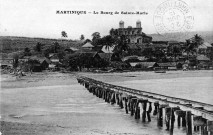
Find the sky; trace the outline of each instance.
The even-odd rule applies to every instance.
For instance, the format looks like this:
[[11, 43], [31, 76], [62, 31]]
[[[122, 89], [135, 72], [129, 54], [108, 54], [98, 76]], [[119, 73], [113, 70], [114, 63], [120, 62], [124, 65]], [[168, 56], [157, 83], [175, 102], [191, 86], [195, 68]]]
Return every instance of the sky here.
[[[161, 4], [167, 0], [0, 0], [0, 36], [15, 36], [30, 37], [53, 38], [61, 38], [61, 31], [66, 31], [68, 38], [66, 39], [78, 39], [82, 33], [87, 38], [91, 39], [92, 33], [96, 32], [100, 32], [101, 36], [108, 35], [111, 28], [119, 28], [119, 21], [123, 19], [125, 27], [129, 26], [136, 27], [136, 21], [140, 19], [144, 34], [145, 33], [148, 34], [157, 33], [157, 31], [153, 19], [154, 14]], [[193, 23], [193, 28], [189, 31], [213, 31], [213, 11], [212, 13], [213, 5], [213, 0], [184, 0], [192, 14], [194, 18]], [[121, 14], [121, 11], [134, 12], [138, 11], [147, 13], [149, 14], [135, 15], [127, 15], [119, 14], [115, 15], [103, 14], [93, 14], [94, 11], [99, 13], [102, 11], [109, 12], [113, 12], [117, 11]], [[56, 14], [57, 11], [86, 11], [86, 14]]]

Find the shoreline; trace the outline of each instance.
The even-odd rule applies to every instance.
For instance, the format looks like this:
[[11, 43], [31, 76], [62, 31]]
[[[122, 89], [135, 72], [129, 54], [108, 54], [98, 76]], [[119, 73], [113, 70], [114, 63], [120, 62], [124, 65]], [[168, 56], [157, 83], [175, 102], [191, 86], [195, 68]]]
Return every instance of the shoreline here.
[[23, 76], [19, 78], [16, 76], [9, 74], [5, 74], [1, 75], [1, 78], [3, 78], [3, 80], [1, 80], [1, 88], [3, 89], [20, 88], [33, 87], [44, 86], [61, 85], [69, 85], [74, 83], [76, 81], [71, 79], [70, 82], [67, 79], [74, 77], [75, 77], [76, 72], [66, 74], [68, 73], [51, 72], [45, 71], [43, 72], [34, 72], [33, 74], [27, 73], [26, 76]]
[[33, 74], [27, 73], [26, 72], [26, 76], [23, 76], [19, 78], [17, 76], [10, 74], [1, 74], [0, 81], [0, 87], [3, 89], [17, 88], [34, 87], [40, 86], [61, 85], [69, 85], [75, 83], [75, 79], [73, 82], [72, 78], [69, 83], [68, 79], [73, 77], [75, 78], [75, 77], [80, 75], [103, 81], [110, 83], [111, 82], [118, 82], [138, 80], [162, 79], [174, 78], [195, 77], [213, 77], [213, 70], [194, 70], [192, 71], [168, 71], [165, 73], [156, 73], [153, 71], [144, 71], [128, 72], [124, 72], [118, 73], [120, 72], [106, 73], [102, 73], [82, 72], [71, 72], [67, 73], [55, 72], [43, 71], [45, 72], [34, 72]]
[[[171, 79], [198, 78], [213, 77], [213, 72], [208, 70], [202, 71], [170, 71], [166, 73], [160, 74], [152, 72], [136, 72], [114, 73], [101, 73], [79, 72], [68, 73], [50, 72], [33, 73], [32, 75], [23, 76], [17, 80], [12, 77], [14, 79], [10, 80], [12, 75], [4, 74], [4, 77], [10, 76], [8, 80], [1, 80], [1, 89], [0, 93], [1, 97], [0, 101], [1, 105], [1, 127], [0, 127], [3, 134], [31, 134], [46, 135], [51, 134], [55, 135], [60, 134], [92, 134], [97, 135], [101, 133], [104, 135], [115, 134], [133, 134], [135, 135], [141, 133], [141, 130], [146, 130], [147, 133], [150, 134], [147, 128], [141, 129], [141, 123], [138, 123], [127, 115], [118, 115], [123, 113], [114, 106], [108, 105], [102, 100], [89, 93], [81, 86], [77, 84], [76, 75], [80, 75], [107, 82], [107, 83], [122, 84], [128, 81], [130, 85], [133, 81], [135, 87], [142, 84], [140, 81], [145, 81], [147, 85], [151, 81], [159, 80], [166, 81]], [[128, 125], [129, 127], [123, 131], [117, 131], [113, 126], [109, 126], [105, 121], [114, 124], [113, 119], [118, 119], [119, 124], [127, 122], [127, 125], [120, 125], [122, 129]], [[159, 129], [155, 129], [155, 134], [159, 132]], [[160, 131], [162, 135], [167, 133], [164, 131]], [[86, 111], [82, 115], [80, 111]], [[153, 129], [158, 127], [149, 127]], [[156, 123], [152, 123], [150, 126]]]
[[141, 80], [158, 79], [162, 79], [175, 78], [192, 77], [213, 77], [213, 70], [196, 70], [192, 71], [168, 71], [165, 73], [155, 73], [154, 71], [142, 72], [134, 72], [116, 73], [80, 73], [77, 75], [82, 75], [88, 77], [90, 77], [94, 79], [98, 79], [100, 81], [104, 81], [109, 83], [112, 82], [120, 82], [127, 81], [132, 80], [130, 81], [137, 80]]

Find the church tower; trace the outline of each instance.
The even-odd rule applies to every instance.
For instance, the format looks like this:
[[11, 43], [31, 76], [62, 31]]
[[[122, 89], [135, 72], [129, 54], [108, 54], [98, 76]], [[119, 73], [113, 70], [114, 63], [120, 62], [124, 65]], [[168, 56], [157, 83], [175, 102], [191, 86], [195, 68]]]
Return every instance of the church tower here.
[[124, 21], [121, 20], [119, 23], [119, 28], [124, 28]]
[[136, 23], [136, 28], [141, 28], [141, 21], [139, 19]]

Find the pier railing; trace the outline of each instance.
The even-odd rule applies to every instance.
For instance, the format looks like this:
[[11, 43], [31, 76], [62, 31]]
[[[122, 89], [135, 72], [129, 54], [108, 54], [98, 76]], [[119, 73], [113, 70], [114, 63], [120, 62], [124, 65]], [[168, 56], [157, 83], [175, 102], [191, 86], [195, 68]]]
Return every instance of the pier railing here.
[[121, 108], [125, 108], [127, 114], [129, 111], [133, 117], [133, 114], [137, 120], [141, 115], [140, 111], [142, 111], [142, 121], [145, 121], [147, 116], [148, 121], [151, 121], [150, 114], [152, 112], [152, 108], [154, 108], [153, 115], [157, 115], [158, 123], [157, 125], [161, 127], [163, 126], [163, 114], [165, 114], [166, 127], [170, 132], [170, 134], [173, 134], [174, 123], [175, 115], [176, 114], [178, 120], [177, 122], [180, 127], [182, 119], [182, 127], [186, 127], [187, 135], [192, 135], [192, 126], [195, 132], [200, 131], [203, 135], [207, 135], [209, 134], [213, 135], [213, 105], [196, 101], [180, 98], [154, 93], [142, 90], [138, 90], [111, 84], [100, 81], [90, 78], [82, 76], [78, 76], [77, 79], [79, 83], [83, 85], [92, 93], [98, 97], [103, 99], [107, 102], [112, 104], [117, 103]]

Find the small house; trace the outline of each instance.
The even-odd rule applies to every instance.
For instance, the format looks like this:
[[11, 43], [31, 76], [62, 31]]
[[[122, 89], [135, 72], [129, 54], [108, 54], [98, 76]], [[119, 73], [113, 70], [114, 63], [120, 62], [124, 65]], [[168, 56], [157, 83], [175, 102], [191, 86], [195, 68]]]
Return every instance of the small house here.
[[82, 64], [83, 62], [83, 67], [90, 68], [100, 66], [99, 60], [100, 61], [101, 60], [100, 55], [99, 57], [98, 52], [83, 52], [79, 54], [79, 56], [81, 60]]
[[67, 53], [73, 53], [79, 50], [79, 49], [72, 47], [68, 47], [70, 48], [66, 48], [64, 51]]
[[134, 62], [136, 63], [131, 63], [129, 64], [133, 67], [138, 68], [145, 70], [152, 70], [156, 67], [160, 67], [159, 66], [156, 62]]
[[197, 61], [200, 62], [209, 62], [211, 60], [209, 58], [203, 55], [198, 55], [196, 58]]
[[51, 56], [50, 59], [51, 62], [59, 62], [59, 56], [58, 58], [57, 54], [55, 54]]
[[29, 62], [32, 68], [32, 71], [35, 72], [41, 72], [41, 71], [46, 69], [50, 66], [48, 65], [52, 62], [48, 59], [49, 58], [43, 57], [32, 56], [28, 58], [28, 64]]
[[8, 68], [6, 67], [12, 68], [12, 63], [9, 61], [5, 60], [1, 60], [0, 63], [1, 69]]
[[40, 63], [37, 63], [33, 64], [32, 72], [42, 72], [42, 67]]
[[177, 69], [176, 64], [175, 62], [168, 62], [166, 63], [158, 63], [158, 64], [161, 69], [172, 70], [176, 70]]
[[144, 56], [139, 56], [133, 55], [131, 56], [127, 56], [123, 58], [122, 57], [122, 61], [129, 62], [142, 62], [147, 60], [148, 59]]
[[131, 55], [133, 56], [127, 56], [121, 59], [123, 60], [121, 61], [130, 62], [128, 63], [133, 62], [140, 62], [139, 57], [135, 55]]
[[205, 42], [199, 46], [198, 49], [198, 53], [201, 54], [206, 55], [206, 54], [210, 53], [213, 47], [212, 45], [207, 42]]
[[30, 64], [30, 70], [32, 70], [32, 72], [42, 72], [42, 67], [40, 61], [39, 63], [39, 58], [35, 56], [30, 58], [29, 57], [28, 64]]
[[82, 46], [82, 48], [91, 50], [95, 47], [90, 43], [88, 42]]
[[43, 70], [47, 69], [49, 66], [50, 63], [51, 65], [51, 61], [47, 58], [43, 57], [44, 58], [38, 58], [39, 63], [40, 62], [42, 69]]
[[198, 69], [208, 69], [210, 64], [210, 59], [207, 57], [203, 55], [198, 55], [196, 58], [198, 65], [197, 64]]

